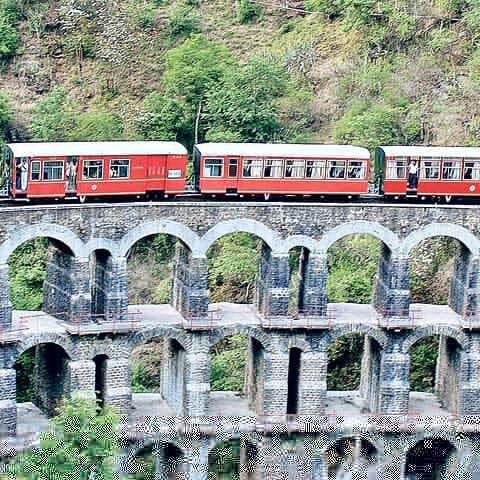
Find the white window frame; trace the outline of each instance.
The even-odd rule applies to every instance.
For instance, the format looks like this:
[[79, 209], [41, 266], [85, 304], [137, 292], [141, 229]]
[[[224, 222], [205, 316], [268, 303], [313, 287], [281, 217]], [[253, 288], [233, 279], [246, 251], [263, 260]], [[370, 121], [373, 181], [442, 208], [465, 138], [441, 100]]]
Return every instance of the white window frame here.
[[[50, 159], [48, 160], [44, 160], [42, 164], [42, 179], [43, 181], [52, 182], [57, 182], [62, 181], [64, 180], [65, 168], [65, 162], [62, 160], [58, 160]], [[53, 168], [57, 170], [60, 168], [61, 170], [61, 174], [60, 178], [45, 178], [45, 169], [48, 168]], [[60, 165], [52, 166], [54, 167], [50, 166], [47, 165], [52, 163], [56, 163]]]
[[[209, 157], [204, 159], [203, 174], [204, 177], [209, 178], [222, 178], [224, 175], [224, 159], [219, 157]], [[218, 175], [211, 175], [212, 171], [211, 170], [212, 166], [215, 168], [220, 168], [220, 174]], [[210, 161], [214, 161], [219, 162], [217, 161], [221, 162], [216, 164], [210, 165], [206, 165], [208, 164], [206, 163]]]
[[[109, 178], [114, 180], [119, 179], [126, 179], [130, 178], [130, 173], [131, 163], [130, 159], [124, 158], [120, 159], [110, 159], [109, 166]], [[127, 175], [125, 176], [112, 176], [112, 168], [121, 168], [126, 166], [127, 168]], [[128, 162], [127, 165], [112, 165], [113, 162]]]
[[[262, 178], [263, 168], [263, 159], [259, 158], [244, 158], [242, 164], [242, 178]], [[245, 170], [248, 164], [250, 168], [250, 175], [245, 175]]]
[[[283, 178], [284, 170], [284, 160], [282, 159], [273, 159], [267, 158], [269, 159], [264, 159], [263, 170], [263, 177], [266, 178]], [[270, 172], [271, 174], [269, 176], [265, 175], [265, 169], [267, 168], [270, 167]], [[272, 173], [276, 173], [273, 176]], [[266, 164], [269, 163], [269, 165]]]
[[[84, 160], [83, 163], [82, 168], [82, 179], [86, 181], [96, 181], [103, 180], [104, 174], [104, 160], [102, 159], [93, 159], [91, 160]], [[94, 177], [94, 178], [85, 175], [85, 171], [86, 167], [87, 169], [94, 168], [101, 168], [101, 172], [103, 174], [99, 177]], [[94, 166], [88, 165], [87, 167], [87, 163], [90, 164], [93, 162], [100, 162], [100, 165], [96, 165]]]
[[[347, 179], [352, 180], [361, 180], [365, 179], [365, 174], [366, 170], [365, 165], [365, 161], [363, 160], [349, 160], [347, 170]], [[359, 169], [360, 175], [358, 176], [351, 176], [350, 171], [351, 173], [351, 169]], [[351, 165], [354, 164], [356, 165]]]
[[[285, 178], [304, 178], [305, 176], [305, 160], [303, 159], [286, 159], [285, 164]], [[291, 167], [291, 175], [287, 177], [287, 169]], [[288, 164], [290, 163], [291, 165]]]
[[[329, 160], [328, 162], [327, 171], [328, 175], [328, 179], [338, 180], [342, 179], [342, 180], [346, 178], [347, 165], [347, 161], [345, 160]], [[331, 176], [331, 170], [337, 168], [343, 168], [343, 172], [343, 176]], [[343, 164], [343, 167], [340, 165], [334, 165], [337, 164]]]
[[[312, 159], [306, 160], [305, 169], [305, 178], [314, 179], [325, 179], [325, 173], [326, 165], [327, 161], [323, 159]], [[307, 173], [309, 168], [311, 168], [311, 173], [310, 177]], [[320, 173], [315, 176], [315, 172]]]
[[[440, 178], [441, 162], [441, 158], [433, 158], [425, 157], [421, 159], [420, 178], [424, 180], [439, 180]], [[436, 168], [436, 176], [427, 176], [427, 172]]]
[[[476, 181], [480, 180], [480, 158], [469, 158], [464, 160], [463, 179], [469, 181]], [[465, 177], [465, 173], [467, 169], [467, 168], [471, 168], [472, 170], [472, 175], [470, 179], [466, 178]], [[472, 166], [471, 167], [467, 167], [467, 164], [472, 164]]]
[[[387, 166], [386, 179], [396, 180], [401, 179], [407, 179], [408, 161], [406, 157], [394, 157], [396, 158], [387, 159]], [[403, 171], [403, 176], [399, 175], [399, 171]]]
[[[442, 162], [442, 179], [449, 181], [456, 181], [461, 180], [462, 168], [462, 163], [463, 163], [461, 158], [444, 158]], [[446, 170], [454, 172], [454, 175], [450, 177], [444, 175]], [[451, 166], [445, 166], [446, 163], [454, 164]]]
[[[42, 180], [42, 162], [39, 160], [33, 160], [31, 161], [30, 170], [30, 180], [34, 182], [37, 182]], [[37, 165], [38, 165], [38, 178], [34, 179], [33, 177], [34, 169], [34, 164]]]

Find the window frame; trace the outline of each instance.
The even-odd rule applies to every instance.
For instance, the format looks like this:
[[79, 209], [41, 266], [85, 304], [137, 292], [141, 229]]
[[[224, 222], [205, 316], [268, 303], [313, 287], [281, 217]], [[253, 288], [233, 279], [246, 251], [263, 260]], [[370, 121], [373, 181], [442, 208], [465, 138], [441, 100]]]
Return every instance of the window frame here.
[[[43, 172], [42, 165], [42, 161], [40, 160], [32, 160], [30, 166], [30, 180], [34, 182], [37, 182], [42, 181], [42, 170]], [[39, 167], [38, 174], [38, 178], [35, 179], [33, 178], [34, 168], [33, 169], [34, 164], [38, 165]]]
[[[456, 157], [451, 157], [453, 158], [442, 159], [441, 172], [441, 179], [447, 181], [460, 181], [462, 180], [463, 172], [463, 165], [464, 163], [462, 158]], [[444, 174], [445, 170], [445, 168], [449, 168], [458, 171], [458, 177], [456, 178], [446, 178]], [[457, 167], [445, 167], [445, 162], [455, 163], [459, 166]]]
[[[463, 166], [462, 179], [465, 181], [480, 181], [480, 158], [464, 158]], [[465, 172], [467, 168], [467, 163], [469, 163], [473, 164], [471, 168], [472, 168], [472, 178], [469, 179], [465, 178]], [[473, 174], [476, 170], [478, 177], [479, 178], [475, 178]], [[479, 167], [475, 167], [475, 164], [479, 165], [477, 166]]]
[[[433, 181], [440, 180], [441, 171], [442, 163], [442, 159], [434, 157], [423, 157], [420, 161], [420, 173], [419, 178], [423, 180]], [[427, 166], [426, 163], [436, 164], [437, 172], [437, 177], [427, 177], [426, 174], [427, 169], [430, 169], [434, 167], [434, 165]]]
[[[346, 179], [349, 180], [356, 180], [358, 181], [365, 180], [366, 174], [366, 163], [364, 160], [358, 159], [349, 159], [348, 162], [346, 174]], [[360, 168], [360, 176], [358, 177], [351, 177], [349, 171], [350, 173], [350, 168], [356, 168]], [[357, 163], [360, 164], [352, 167], [352, 163]]]
[[[65, 164], [64, 160], [56, 160], [51, 159], [47, 160], [43, 160], [41, 170], [41, 175], [42, 181], [49, 182], [59, 182], [64, 181], [65, 177]], [[49, 163], [56, 163], [60, 164], [59, 166], [53, 167], [58, 169], [60, 165], [61, 171], [61, 177], [59, 178], [45, 178], [45, 169], [49, 167], [48, 166], [47, 164], [51, 164]]]
[[[225, 159], [222, 157], [205, 157], [203, 161], [203, 177], [206, 178], [222, 178], [224, 177], [224, 173]], [[208, 175], [206, 174], [207, 162], [210, 161], [220, 161], [220, 163], [213, 166], [218, 167], [220, 167], [220, 175]]]
[[[252, 179], [263, 178], [263, 168], [264, 162], [263, 158], [257, 158], [251, 157], [249, 158], [244, 158], [242, 161], [242, 167], [241, 171], [242, 175], [242, 178]], [[259, 170], [259, 175], [245, 175], [245, 172], [246, 162], [251, 162], [252, 164], [251, 166], [250, 164], [250, 171], [252, 171], [253, 162], [258, 162]]]
[[[82, 165], [82, 180], [87, 181], [96, 181], [103, 180], [104, 178], [104, 159], [93, 159], [91, 160], [83, 160]], [[85, 168], [93, 168], [90, 166], [86, 167], [86, 164], [93, 162], [100, 162], [100, 165], [95, 166], [96, 168], [100, 167], [102, 173], [101, 177], [90, 178], [85, 176]]]
[[[284, 159], [276, 158], [265, 158], [263, 164], [262, 177], [268, 179], [280, 179], [284, 178], [285, 166], [285, 161]], [[271, 164], [267, 166], [272, 170], [270, 171], [275, 170], [278, 168], [280, 169], [280, 174], [275, 176], [271, 175], [267, 176], [265, 174], [265, 170], [267, 167], [266, 163], [268, 162]], [[274, 162], [278, 162], [278, 166], [274, 166]]]
[[[119, 158], [117, 159], [110, 159], [109, 162], [109, 179], [116, 180], [121, 180], [128, 179], [130, 178], [131, 164], [131, 160], [128, 158]], [[128, 162], [126, 166], [127, 168], [127, 175], [125, 176], [112, 176], [111, 173], [113, 166], [112, 168], [112, 163], [118, 161], [124, 161]], [[125, 167], [125, 165], [118, 165], [117, 168]]]
[[[325, 179], [326, 177], [326, 172], [327, 160], [325, 159], [306, 159], [305, 164], [305, 178], [308, 179], [318, 180], [319, 179]], [[318, 168], [320, 169], [320, 176], [312, 176], [314, 175], [308, 176], [307, 173], [309, 168], [311, 168], [313, 173], [313, 171]], [[309, 163], [316, 164], [320, 164], [320, 167], [315, 167], [317, 166], [313, 165], [310, 167], [308, 165]]]
[[[286, 158], [288, 159], [285, 159], [284, 178], [297, 179], [301, 179], [305, 178], [306, 168], [306, 166], [305, 159], [290, 158]], [[296, 172], [299, 167], [299, 166], [294, 164], [300, 162], [300, 168], [301, 175], [291, 175], [287, 176], [287, 170], [289, 161], [291, 164], [292, 163], [291, 167], [289, 167], [293, 170], [291, 170], [292, 173]]]
[[[409, 162], [407, 157], [393, 157], [391, 158], [387, 158], [386, 173], [386, 180], [406, 180], [408, 172], [408, 164]], [[399, 176], [396, 174], [395, 176], [391, 175], [392, 171], [398, 172], [398, 169], [402, 169], [404, 172], [404, 176]], [[404, 165], [402, 166], [397, 163], [404, 162]]]
[[[228, 178], [232, 179], [233, 178], [238, 178], [238, 175], [240, 160], [238, 157], [229, 157], [228, 160]], [[232, 166], [235, 170], [235, 175], [231, 175], [231, 170]]]
[[[326, 178], [329, 180], [344, 180], [346, 179], [347, 167], [347, 160], [341, 159], [329, 159], [327, 162], [327, 171], [328, 175]], [[332, 177], [330, 173], [332, 168], [340, 168], [337, 166], [332, 164], [335, 163], [343, 163], [343, 167], [339, 167], [344, 169], [343, 170], [343, 176], [339, 177]]]

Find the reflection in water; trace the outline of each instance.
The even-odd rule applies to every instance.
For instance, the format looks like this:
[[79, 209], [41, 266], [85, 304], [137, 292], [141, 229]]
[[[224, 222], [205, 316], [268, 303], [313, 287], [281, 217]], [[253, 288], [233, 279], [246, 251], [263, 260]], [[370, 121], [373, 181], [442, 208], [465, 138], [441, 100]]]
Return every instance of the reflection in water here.
[[255, 480], [259, 479], [257, 461], [257, 452], [255, 447], [247, 442], [236, 440], [231, 440], [220, 444], [211, 450], [209, 457], [209, 469], [208, 480]]

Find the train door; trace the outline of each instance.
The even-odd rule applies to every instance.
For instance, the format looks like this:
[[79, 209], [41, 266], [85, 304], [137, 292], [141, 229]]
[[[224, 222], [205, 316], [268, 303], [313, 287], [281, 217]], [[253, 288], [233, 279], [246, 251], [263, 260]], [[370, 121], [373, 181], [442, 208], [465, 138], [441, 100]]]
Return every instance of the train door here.
[[239, 164], [239, 158], [233, 157], [229, 157], [227, 160], [226, 176], [227, 180], [226, 185], [226, 193], [237, 193], [238, 184]]
[[66, 161], [65, 176], [65, 192], [66, 196], [75, 196], [77, 192], [77, 178], [78, 166], [79, 160], [77, 156], [69, 156]]

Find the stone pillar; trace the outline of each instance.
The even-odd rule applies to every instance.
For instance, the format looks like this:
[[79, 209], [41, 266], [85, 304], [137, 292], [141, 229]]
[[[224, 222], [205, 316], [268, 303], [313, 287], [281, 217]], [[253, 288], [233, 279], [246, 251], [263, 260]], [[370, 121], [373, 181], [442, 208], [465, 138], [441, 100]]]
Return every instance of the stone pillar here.
[[287, 409], [288, 391], [289, 351], [283, 351], [280, 345], [272, 351], [265, 352], [264, 387], [264, 404], [263, 415], [286, 415]]
[[207, 414], [210, 394], [210, 355], [208, 341], [208, 337], [197, 334], [192, 337], [192, 344], [190, 349], [185, 356], [185, 392], [184, 415], [189, 416], [202, 416]]
[[458, 342], [441, 334], [439, 344], [439, 350], [437, 360], [435, 387], [435, 393], [440, 400], [443, 407], [453, 414], [458, 413], [459, 405], [459, 391], [460, 377], [462, 373], [461, 366], [461, 351]]
[[457, 374], [459, 383], [458, 402], [458, 413], [461, 415], [480, 415], [480, 403], [478, 400], [480, 397], [480, 376], [478, 373], [480, 370], [480, 333], [475, 332], [469, 335], [471, 339], [469, 351], [462, 351], [460, 354], [460, 366]]
[[9, 268], [8, 264], [1, 264], [0, 267], [0, 339], [3, 331], [10, 328], [12, 320], [12, 305], [10, 299], [10, 289], [9, 272]]
[[384, 245], [382, 254], [379, 265], [377, 276], [373, 302], [376, 309], [382, 314], [399, 319], [408, 319], [408, 313], [411, 299], [409, 285], [408, 256], [401, 256], [397, 254], [393, 254], [388, 247]]
[[298, 415], [323, 415], [325, 412], [327, 388], [327, 377], [328, 355], [326, 351], [322, 351], [312, 350], [313, 351], [302, 352], [301, 360], [299, 392]]
[[289, 258], [288, 254], [273, 254], [267, 246], [263, 246], [258, 276], [255, 302], [258, 310], [265, 318], [275, 317], [286, 318], [289, 314]]
[[69, 361], [68, 365], [70, 380], [70, 395], [73, 397], [77, 397], [89, 399], [96, 399], [95, 388], [95, 362], [88, 360], [80, 360], [78, 361]]
[[300, 280], [298, 304], [300, 313], [306, 316], [325, 316], [327, 311], [327, 286], [328, 272], [327, 255], [314, 254], [303, 248], [300, 263]]
[[209, 461], [208, 454], [208, 439], [202, 437], [193, 441], [191, 446], [185, 453], [185, 463], [187, 467], [187, 474], [185, 478], [189, 480], [207, 480], [208, 478]]
[[107, 321], [124, 321], [128, 320], [128, 280], [127, 261], [126, 257], [113, 257], [109, 256], [107, 264], [105, 283], [105, 317]]
[[250, 336], [248, 339], [247, 364], [247, 373], [245, 376], [245, 382], [244, 391], [248, 401], [249, 408], [257, 414], [263, 413], [263, 398], [264, 394], [263, 390], [264, 382], [264, 371], [265, 367], [264, 358], [264, 349], [260, 342]]
[[130, 366], [130, 362], [128, 358], [122, 358], [114, 359], [108, 358], [106, 361], [106, 377], [105, 406], [114, 406], [120, 414], [126, 414], [130, 411], [132, 404], [131, 377]]
[[361, 371], [360, 394], [368, 406], [369, 411], [373, 413], [377, 412], [378, 408], [380, 374], [381, 356], [381, 349], [376, 340], [369, 336], [365, 336], [364, 343], [364, 349], [362, 358]]
[[17, 416], [16, 401], [16, 371], [13, 369], [4, 369], [0, 369], [0, 439], [4, 434], [13, 435], [16, 433]]
[[174, 308], [178, 311], [187, 319], [205, 319], [208, 315], [208, 265], [206, 257], [199, 258], [193, 257], [189, 249], [182, 242], [177, 242], [175, 259], [173, 273], [173, 279], [171, 301]]
[[90, 321], [91, 298], [89, 284], [90, 278], [89, 263], [88, 259], [75, 257], [71, 254], [50, 243], [48, 250], [47, 257], [47, 274], [44, 283], [44, 302], [43, 309], [44, 311], [65, 321], [77, 323], [84, 323]]
[[378, 413], [397, 415], [406, 415], [408, 412], [410, 384], [409, 383], [409, 365], [410, 363], [409, 354], [401, 352], [396, 347], [391, 350], [382, 351], [380, 370], [380, 382], [379, 386]]
[[322, 455], [315, 455], [312, 459], [312, 480], [328, 480], [328, 467], [326, 459], [324, 454]]
[[165, 338], [162, 355], [163, 361], [161, 371], [161, 386], [162, 396], [178, 416], [183, 415], [185, 391], [185, 351], [177, 341], [169, 338]]
[[460, 253], [455, 259], [453, 275], [450, 285], [449, 306], [457, 313], [462, 316], [472, 315], [476, 318], [480, 313], [480, 298], [479, 279], [480, 261], [478, 257], [473, 257], [470, 253], [467, 248], [462, 245]]

